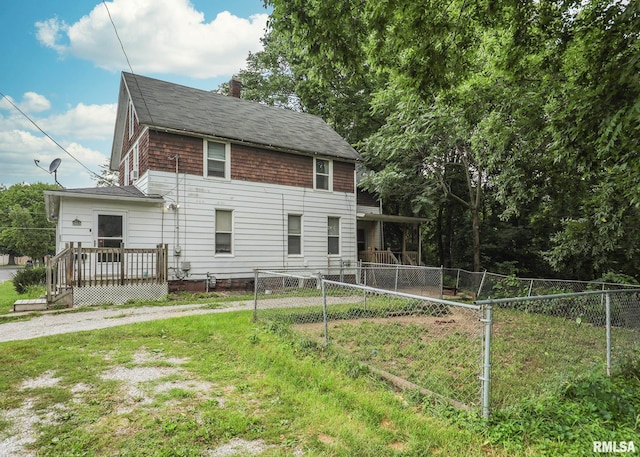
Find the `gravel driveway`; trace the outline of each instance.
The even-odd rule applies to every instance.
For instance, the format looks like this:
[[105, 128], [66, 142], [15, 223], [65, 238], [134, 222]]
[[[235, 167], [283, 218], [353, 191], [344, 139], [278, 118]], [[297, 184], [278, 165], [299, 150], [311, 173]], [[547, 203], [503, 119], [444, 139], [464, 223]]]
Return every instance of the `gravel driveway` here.
[[31, 339], [51, 335], [98, 329], [140, 322], [193, 315], [217, 313], [253, 309], [253, 300], [234, 302], [228, 303], [226, 307], [213, 309], [202, 304], [129, 308], [98, 309], [89, 311], [72, 313], [60, 312], [53, 314], [44, 314], [33, 318], [27, 321], [0, 323], [0, 342]]

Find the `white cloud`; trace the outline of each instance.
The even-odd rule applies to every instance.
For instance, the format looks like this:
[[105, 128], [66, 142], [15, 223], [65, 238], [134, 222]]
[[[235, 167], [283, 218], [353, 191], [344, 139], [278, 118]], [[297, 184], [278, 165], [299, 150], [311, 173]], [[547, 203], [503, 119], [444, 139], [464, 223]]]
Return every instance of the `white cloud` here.
[[4, 98], [0, 99], [0, 110], [15, 111], [14, 105], [24, 112], [27, 113], [36, 113], [46, 111], [51, 108], [51, 104], [47, 98], [34, 92], [25, 92], [22, 101], [17, 101], [12, 98], [14, 97], [7, 96], [7, 99]]
[[38, 40], [44, 45], [52, 48], [61, 53], [64, 52], [65, 47], [57, 43], [62, 36], [62, 32], [66, 32], [68, 28], [67, 24], [63, 21], [60, 21], [56, 18], [51, 18], [45, 21], [36, 22], [37, 36]]
[[26, 92], [24, 95], [23, 100], [19, 105], [22, 110], [26, 112], [36, 113], [46, 111], [51, 108], [51, 104], [47, 98], [42, 95], [38, 94], [34, 92]]
[[[235, 16], [228, 12], [220, 12], [212, 22], [205, 22], [203, 13], [196, 11], [188, 0], [115, 0], [106, 3], [134, 71], [141, 73], [172, 73], [198, 78], [210, 78], [234, 73], [245, 66], [248, 53], [259, 51], [261, 47], [260, 38], [264, 35], [268, 14], [256, 14], [247, 19]], [[99, 67], [116, 71], [129, 68], [104, 5], [100, 3], [87, 15], [74, 24], [67, 25], [54, 18], [36, 24], [40, 42], [62, 54], [71, 55], [92, 61]], [[68, 44], [63, 43], [63, 33], [68, 40]]]
[[[116, 115], [116, 104], [98, 105], [85, 105], [81, 103], [63, 113], [48, 116], [32, 117], [37, 124], [69, 153], [68, 154], [40, 132], [35, 126], [16, 111], [10, 112], [6, 117], [0, 116], [0, 182], [9, 185], [22, 182], [38, 182], [53, 183], [53, 177], [35, 166], [34, 160], [39, 160], [39, 165], [47, 169], [53, 159], [62, 158], [62, 164], [58, 172], [58, 180], [66, 187], [92, 187], [95, 183], [90, 178], [91, 174], [78, 161], [94, 172], [100, 173], [99, 165], [106, 163]], [[32, 103], [35, 107], [46, 105], [37, 94], [25, 95], [23, 104]], [[98, 151], [95, 146], [99, 147], [103, 152]]]
[[51, 116], [40, 123], [40, 126], [49, 133], [53, 132], [57, 135], [67, 137], [72, 136], [77, 140], [111, 140], [115, 123], [117, 106], [116, 104], [95, 105], [86, 105], [81, 103], [62, 114]]

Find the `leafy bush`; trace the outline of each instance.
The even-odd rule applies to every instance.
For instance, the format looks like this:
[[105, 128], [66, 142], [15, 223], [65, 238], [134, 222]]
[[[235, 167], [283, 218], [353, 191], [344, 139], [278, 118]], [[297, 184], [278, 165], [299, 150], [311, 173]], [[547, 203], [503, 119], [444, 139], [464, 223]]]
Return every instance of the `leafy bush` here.
[[583, 443], [595, 440], [618, 441], [640, 440], [637, 427], [638, 413], [640, 409], [640, 397], [637, 393], [640, 388], [640, 357], [636, 354], [626, 360], [613, 376], [607, 377], [601, 374], [592, 374], [585, 377], [575, 378], [563, 384], [556, 393], [544, 398], [525, 398], [517, 406], [502, 411], [498, 411], [491, 417], [487, 431], [489, 441], [503, 444], [507, 447], [523, 448], [530, 444], [539, 445], [546, 451], [544, 455], [591, 455], [590, 448]]
[[26, 268], [18, 271], [12, 278], [13, 285], [17, 293], [21, 294], [25, 294], [31, 286], [42, 286], [46, 284], [46, 267], [34, 267], [32, 268]]

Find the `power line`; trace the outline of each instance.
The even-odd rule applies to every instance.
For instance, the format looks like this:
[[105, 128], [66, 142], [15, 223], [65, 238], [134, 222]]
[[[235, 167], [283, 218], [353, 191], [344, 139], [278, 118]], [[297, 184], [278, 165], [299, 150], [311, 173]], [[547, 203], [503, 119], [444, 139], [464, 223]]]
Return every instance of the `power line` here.
[[120, 37], [116, 26], [113, 20], [108, 7], [105, 0], [103, 0], [103, 4], [107, 12], [108, 16], [120, 45], [128, 66], [134, 78], [136, 85], [141, 96], [146, 110], [150, 118], [152, 123], [154, 123], [153, 118], [149, 109], [147, 105], [146, 100], [138, 83], [136, 75], [132, 67], [123, 43]]
[[1, 92], [0, 91], [0, 95], [5, 99], [19, 112], [28, 120], [44, 135], [70, 157], [79, 164], [86, 170], [90, 173], [96, 176], [100, 177], [101, 176], [91, 170], [79, 160], [69, 152], [52, 137], [46, 132], [29, 116], [16, 105], [11, 99]]

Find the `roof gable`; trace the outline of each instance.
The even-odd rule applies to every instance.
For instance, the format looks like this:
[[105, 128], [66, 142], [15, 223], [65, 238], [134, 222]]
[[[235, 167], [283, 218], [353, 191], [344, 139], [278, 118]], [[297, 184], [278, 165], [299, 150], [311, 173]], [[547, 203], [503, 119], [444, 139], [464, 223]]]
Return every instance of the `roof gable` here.
[[319, 117], [253, 102], [129, 73], [123, 72], [118, 105], [118, 111], [112, 151], [112, 168], [120, 158], [128, 100], [132, 100], [139, 122], [144, 125], [199, 135], [217, 137], [234, 141], [305, 154], [334, 157], [352, 161], [361, 160], [358, 152]]

